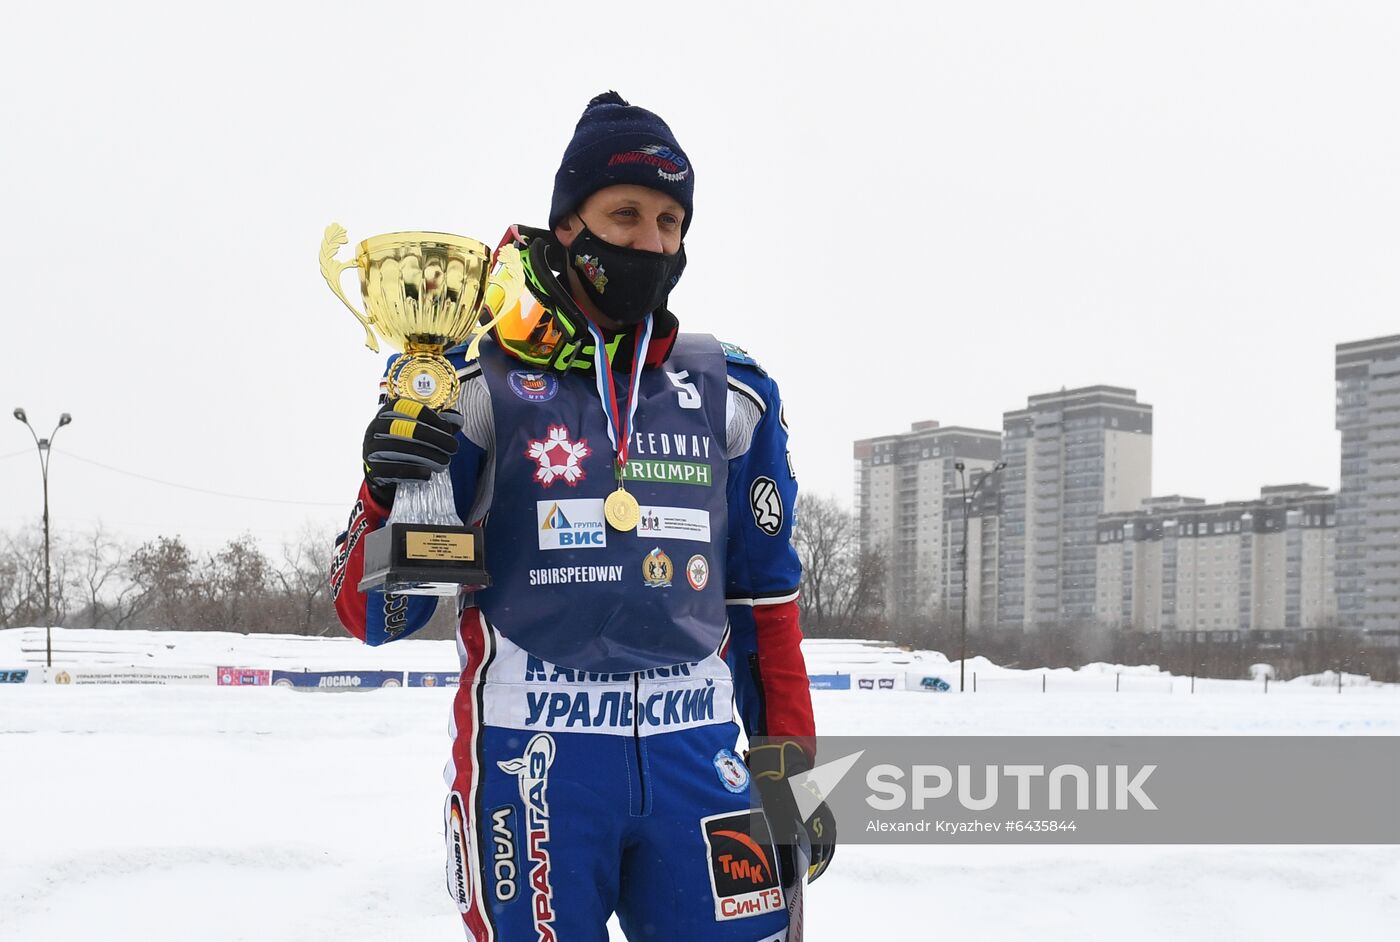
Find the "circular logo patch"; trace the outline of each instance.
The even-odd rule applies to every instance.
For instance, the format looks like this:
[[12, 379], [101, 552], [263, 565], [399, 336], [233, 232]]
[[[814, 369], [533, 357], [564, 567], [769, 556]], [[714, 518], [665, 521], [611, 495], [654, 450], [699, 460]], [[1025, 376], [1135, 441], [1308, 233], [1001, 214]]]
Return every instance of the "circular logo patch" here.
[[543, 402], [551, 400], [556, 396], [559, 386], [557, 377], [547, 372], [513, 370], [508, 375], [508, 386], [519, 399], [532, 402]]
[[430, 397], [437, 391], [438, 385], [437, 380], [429, 373], [423, 372], [415, 375], [412, 379], [412, 387], [415, 393], [424, 398]]
[[750, 779], [748, 770], [739, 758], [730, 750], [726, 748], [719, 751], [715, 756], [713, 762], [720, 781], [730, 793], [741, 793], [748, 789]]
[[686, 566], [686, 577], [691, 587], [697, 591], [703, 590], [708, 583], [709, 575], [709, 566], [705, 556], [697, 554], [689, 559]]

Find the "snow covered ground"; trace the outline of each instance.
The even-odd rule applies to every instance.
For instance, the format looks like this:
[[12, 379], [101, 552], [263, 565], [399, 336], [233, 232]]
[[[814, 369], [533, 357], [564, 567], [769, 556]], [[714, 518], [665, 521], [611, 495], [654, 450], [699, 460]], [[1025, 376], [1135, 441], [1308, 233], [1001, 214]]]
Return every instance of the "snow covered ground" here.
[[[61, 686], [0, 684], [0, 940], [227, 940], [456, 940], [463, 937], [442, 878], [441, 803], [449, 690], [418, 688], [330, 694], [271, 688]], [[809, 895], [809, 939], [1063, 939], [1204, 940], [1393, 938], [1400, 916], [1400, 847], [865, 847], [846, 845]], [[1145, 668], [1127, 674], [1144, 685], [1112, 693], [1117, 667], [1048, 673], [1042, 694], [1039, 672], [1003, 672], [981, 662], [978, 694], [818, 690], [813, 696], [823, 733], [1032, 734], [1400, 734], [1400, 687], [1279, 683], [1266, 695], [1250, 681], [1189, 683]], [[375, 651], [339, 640], [138, 633], [56, 634], [56, 664], [224, 665], [322, 669], [451, 669], [455, 656], [449, 643], [407, 641]], [[938, 657], [835, 643], [810, 647], [813, 669], [936, 671], [956, 683], [956, 667]], [[32, 666], [33, 633], [0, 632], [0, 669]]]

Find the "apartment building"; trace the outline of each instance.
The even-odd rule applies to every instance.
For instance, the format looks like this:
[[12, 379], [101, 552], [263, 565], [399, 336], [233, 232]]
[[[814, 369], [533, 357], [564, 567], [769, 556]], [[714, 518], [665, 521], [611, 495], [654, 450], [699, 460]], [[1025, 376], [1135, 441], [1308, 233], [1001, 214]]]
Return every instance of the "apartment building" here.
[[886, 611], [898, 617], [930, 617], [947, 613], [947, 567], [956, 568], [959, 561], [950, 555], [945, 528], [947, 497], [960, 491], [960, 480], [954, 464], [963, 463], [970, 488], [973, 475], [992, 469], [1000, 458], [1001, 434], [994, 430], [939, 425], [936, 421], [915, 422], [909, 432], [857, 441], [854, 446], [856, 491], [855, 501], [863, 551], [880, 550], [886, 559]]
[[1098, 522], [1100, 514], [1135, 511], [1151, 493], [1152, 406], [1137, 401], [1135, 390], [1109, 386], [1093, 386], [1028, 397], [1026, 408], [1004, 413], [999, 549], [998, 620], [1002, 628], [1030, 630], [1040, 626], [1086, 624], [1096, 621], [1098, 561]]
[[1209, 504], [1199, 499], [1175, 496], [1145, 500], [1141, 511], [1100, 515], [1097, 527], [1097, 608], [1100, 622], [1109, 627], [1149, 632], [1223, 632], [1232, 637], [1241, 632], [1284, 632], [1311, 631], [1338, 627], [1334, 577], [1336, 554], [1337, 497], [1320, 486], [1296, 484], [1265, 487], [1257, 500]]
[[1342, 627], [1364, 630], [1384, 645], [1400, 645], [1400, 335], [1336, 345], [1336, 427], [1341, 433], [1341, 477], [1337, 505], [1337, 601]]

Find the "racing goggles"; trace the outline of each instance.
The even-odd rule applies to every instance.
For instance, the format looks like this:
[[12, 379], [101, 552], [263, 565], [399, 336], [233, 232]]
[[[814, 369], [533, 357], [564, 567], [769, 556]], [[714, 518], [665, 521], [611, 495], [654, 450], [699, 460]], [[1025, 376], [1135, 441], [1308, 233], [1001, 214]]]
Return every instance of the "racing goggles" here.
[[552, 366], [561, 349], [568, 346], [567, 338], [556, 321], [555, 315], [540, 304], [531, 291], [526, 290], [495, 324], [491, 330], [497, 342], [517, 359], [537, 366]]

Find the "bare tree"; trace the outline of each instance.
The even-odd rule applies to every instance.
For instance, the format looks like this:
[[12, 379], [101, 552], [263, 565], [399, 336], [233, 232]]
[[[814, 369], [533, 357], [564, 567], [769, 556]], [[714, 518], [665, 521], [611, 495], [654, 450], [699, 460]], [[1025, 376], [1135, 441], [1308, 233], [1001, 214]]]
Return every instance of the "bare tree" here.
[[[54, 624], [72, 624], [68, 608], [78, 608], [76, 619], [83, 627], [132, 627], [337, 635], [342, 631], [329, 593], [330, 546], [321, 533], [310, 530], [283, 546], [280, 559], [273, 563], [249, 534], [233, 538], [215, 553], [197, 556], [179, 536], [160, 536], [129, 551], [101, 525], [75, 541], [55, 540], [52, 564]], [[18, 534], [0, 533], [0, 628], [39, 625], [43, 620], [43, 558], [41, 537], [28, 530]], [[458, 620], [451, 600], [443, 600], [430, 622], [415, 635], [421, 638], [453, 638]]]
[[280, 589], [289, 617], [288, 629], [298, 634], [327, 635], [340, 626], [331, 601], [328, 578], [331, 562], [331, 543], [319, 529], [306, 527], [296, 542], [283, 544], [283, 564], [272, 571], [273, 578]]
[[800, 602], [804, 631], [817, 636], [830, 636], [870, 630], [882, 614], [883, 583], [885, 574], [883, 555], [877, 552], [861, 554], [858, 525], [851, 513], [832, 497], [804, 495], [799, 498], [793, 541], [802, 565], [802, 576]]
[[0, 534], [0, 627], [7, 628], [37, 624], [42, 617], [43, 593], [42, 546], [35, 547], [36, 539], [22, 535], [16, 538], [8, 534]]
[[887, 558], [883, 552], [877, 549], [865, 552], [857, 551], [853, 576], [844, 606], [838, 613], [838, 620], [846, 632], [873, 638], [882, 638], [886, 620], [885, 603], [885, 590], [887, 570]]
[[[45, 585], [44, 548], [41, 530], [24, 530], [18, 535], [0, 535], [0, 627], [17, 627], [43, 624], [45, 614]], [[67, 543], [61, 536], [54, 535], [51, 541], [49, 607], [49, 624], [60, 625], [66, 619], [69, 605], [68, 580], [70, 553]]]
[[848, 575], [846, 565], [855, 536], [851, 515], [832, 497], [800, 495], [794, 527], [793, 543], [802, 565], [800, 605], [803, 623], [815, 627], [824, 626], [831, 618], [839, 596], [843, 589], [842, 582]]
[[128, 548], [116, 539], [100, 523], [74, 547], [69, 582], [72, 587], [75, 604], [83, 604], [77, 618], [83, 626], [121, 628], [129, 627], [132, 621], [150, 601], [140, 584], [131, 578], [130, 554]]
[[217, 553], [207, 558], [202, 568], [201, 581], [207, 607], [201, 627], [210, 630], [248, 631], [252, 630], [267, 631], [269, 627], [268, 608], [269, 584], [273, 578], [272, 567], [252, 536], [244, 534], [231, 540]]
[[188, 623], [188, 614], [197, 602], [196, 561], [181, 538], [161, 536], [142, 545], [130, 556], [128, 574], [135, 585], [140, 606], [137, 622], [143, 626], [176, 628]]

